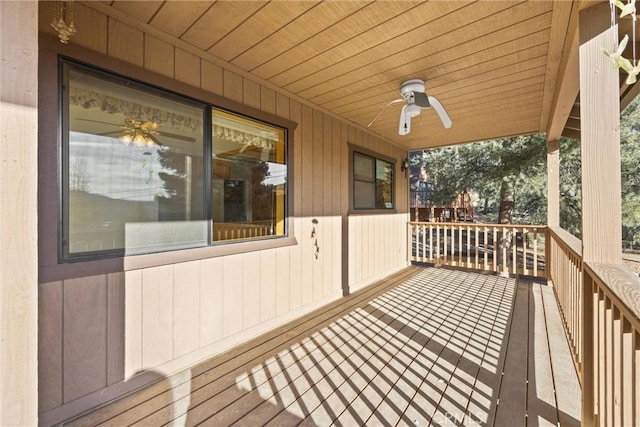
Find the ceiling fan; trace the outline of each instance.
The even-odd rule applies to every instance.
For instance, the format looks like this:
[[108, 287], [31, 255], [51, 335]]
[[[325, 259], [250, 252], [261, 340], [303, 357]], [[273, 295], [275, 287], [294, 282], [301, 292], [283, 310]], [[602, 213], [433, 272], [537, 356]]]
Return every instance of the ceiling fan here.
[[446, 111], [440, 102], [434, 96], [428, 96], [425, 92], [425, 88], [424, 81], [420, 79], [411, 79], [402, 83], [400, 87], [401, 98], [395, 99], [389, 102], [383, 106], [368, 124], [369, 128], [387, 106], [404, 101], [408, 104], [403, 106], [400, 116], [399, 125], [399, 135], [406, 135], [410, 133], [412, 118], [420, 115], [422, 109], [432, 107], [437, 113], [445, 128], [451, 128], [452, 122]]
[[158, 124], [151, 121], [144, 121], [126, 118], [123, 125], [101, 121], [82, 118], [78, 118], [78, 120], [120, 127], [120, 130], [111, 131], [99, 133], [98, 135], [108, 136], [121, 134], [118, 138], [127, 144], [133, 142], [137, 145], [155, 145], [162, 146], [163, 144], [158, 140], [157, 136], [164, 136], [183, 141], [192, 143], [197, 140], [192, 137], [166, 132], [158, 129]]

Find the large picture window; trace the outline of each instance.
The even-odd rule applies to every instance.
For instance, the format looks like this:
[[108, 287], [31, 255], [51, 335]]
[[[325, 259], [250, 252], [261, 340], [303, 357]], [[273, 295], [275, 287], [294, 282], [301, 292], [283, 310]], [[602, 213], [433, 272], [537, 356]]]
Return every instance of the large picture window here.
[[206, 246], [221, 242], [286, 235], [286, 132], [280, 128], [214, 108], [210, 105], [67, 61], [62, 59], [62, 194], [61, 255], [67, 261], [157, 252]]
[[379, 158], [358, 152], [353, 152], [353, 165], [352, 169], [353, 173], [353, 209], [394, 209], [393, 190], [393, 163]]

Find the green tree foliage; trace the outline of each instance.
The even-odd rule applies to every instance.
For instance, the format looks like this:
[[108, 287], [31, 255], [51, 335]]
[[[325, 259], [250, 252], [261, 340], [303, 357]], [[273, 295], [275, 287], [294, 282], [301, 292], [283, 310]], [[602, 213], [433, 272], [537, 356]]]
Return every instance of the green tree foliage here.
[[[477, 194], [478, 200], [476, 211], [482, 221], [491, 222], [532, 223], [545, 224], [547, 211], [546, 186], [547, 171], [546, 164], [546, 142], [543, 134], [535, 134], [494, 140], [450, 147], [412, 154], [412, 164], [424, 167], [428, 183], [425, 195], [427, 203], [434, 206], [445, 206], [451, 204], [459, 194], [468, 192]], [[640, 99], [635, 99], [621, 115], [621, 163], [623, 240], [640, 246]], [[572, 139], [562, 138], [560, 145], [560, 227], [581, 238], [581, 157], [580, 142]]]
[[581, 237], [581, 157], [580, 142], [576, 140], [567, 138], [562, 138], [560, 144], [560, 226], [567, 231], [579, 238]]
[[[621, 115], [620, 140], [622, 199], [622, 238], [627, 242], [627, 247], [635, 241], [636, 245], [640, 245], [640, 100], [636, 98], [625, 110]], [[581, 237], [581, 155], [579, 141], [565, 139], [561, 140], [560, 155], [561, 159], [560, 176], [562, 194], [566, 194], [571, 189], [575, 194], [573, 198], [565, 197], [561, 198], [561, 227], [575, 235]]]
[[546, 145], [543, 135], [529, 135], [481, 142], [428, 151], [424, 155], [412, 155], [412, 163], [423, 166], [427, 172], [428, 182], [426, 197], [429, 204], [439, 206], [451, 204], [460, 193], [471, 192], [477, 194], [481, 207], [480, 212], [484, 221], [510, 223], [546, 223]]
[[621, 117], [621, 170], [622, 192], [622, 239], [630, 243], [634, 242], [640, 247], [640, 100], [636, 98], [625, 110]]

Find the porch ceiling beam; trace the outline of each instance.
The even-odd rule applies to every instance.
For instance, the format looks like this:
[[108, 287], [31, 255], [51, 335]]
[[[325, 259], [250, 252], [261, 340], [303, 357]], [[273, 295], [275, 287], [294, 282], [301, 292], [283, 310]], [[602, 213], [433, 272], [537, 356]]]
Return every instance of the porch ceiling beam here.
[[[559, 75], [555, 87], [555, 95], [550, 109], [551, 113], [546, 124], [546, 129], [547, 141], [554, 141], [560, 138], [566, 122], [570, 114], [579, 91], [579, 71], [578, 48], [579, 35], [578, 34], [578, 12], [581, 6], [580, 2], [573, 2], [571, 8], [571, 16], [567, 30], [566, 35], [563, 52], [563, 59], [559, 69]], [[544, 129], [544, 123], [541, 123], [541, 129]]]

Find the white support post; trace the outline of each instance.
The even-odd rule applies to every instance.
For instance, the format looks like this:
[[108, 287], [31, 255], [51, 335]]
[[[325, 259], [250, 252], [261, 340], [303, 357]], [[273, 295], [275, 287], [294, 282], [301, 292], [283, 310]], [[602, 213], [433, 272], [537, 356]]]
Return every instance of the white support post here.
[[602, 53], [602, 49], [615, 50], [617, 46], [616, 33], [610, 24], [610, 14], [609, 3], [602, 3], [580, 12], [580, 46], [579, 50], [580, 72], [581, 137], [582, 167], [582, 225], [583, 261], [588, 262], [609, 263], [614, 264], [621, 263], [621, 185], [620, 162], [620, 108], [619, 71], [613, 68], [608, 57]]
[[548, 202], [547, 223], [549, 227], [559, 227], [560, 223], [560, 175], [559, 171], [560, 167], [559, 148], [559, 140], [547, 141], [547, 194]]
[[38, 25], [38, 1], [0, 1], [0, 201], [0, 350], [0, 426], [25, 425], [34, 426], [38, 424], [37, 331], [38, 258], [37, 239], [37, 184], [38, 178], [37, 151]]

